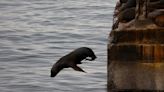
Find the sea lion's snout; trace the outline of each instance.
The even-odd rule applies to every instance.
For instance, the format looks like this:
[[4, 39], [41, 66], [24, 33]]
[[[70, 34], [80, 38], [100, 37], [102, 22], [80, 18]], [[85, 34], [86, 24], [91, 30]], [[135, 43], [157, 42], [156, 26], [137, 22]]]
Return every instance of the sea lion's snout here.
[[92, 60], [95, 60], [97, 58], [94, 54], [92, 57]]
[[91, 60], [95, 60], [97, 58], [94, 52], [92, 50], [91, 52], [93, 53], [90, 54]]
[[92, 50], [88, 48], [87, 52], [88, 56], [87, 58], [86, 56], [86, 60], [92, 61], [96, 59], [97, 58], [95, 54]]

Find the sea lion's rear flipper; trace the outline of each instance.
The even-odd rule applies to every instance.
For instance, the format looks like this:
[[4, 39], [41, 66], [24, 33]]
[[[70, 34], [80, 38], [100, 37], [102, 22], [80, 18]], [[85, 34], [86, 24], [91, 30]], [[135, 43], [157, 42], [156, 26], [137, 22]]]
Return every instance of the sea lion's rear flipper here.
[[74, 70], [83, 72], [87, 73], [85, 71], [76, 65], [72, 66], [71, 66]]
[[55, 77], [63, 68], [64, 67], [58, 66], [53, 66], [51, 70], [51, 74], [50, 77]]

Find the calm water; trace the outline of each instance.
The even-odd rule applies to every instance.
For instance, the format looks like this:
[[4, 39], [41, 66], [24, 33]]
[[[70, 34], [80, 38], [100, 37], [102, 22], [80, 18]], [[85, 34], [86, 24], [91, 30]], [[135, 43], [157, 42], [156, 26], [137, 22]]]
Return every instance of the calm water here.
[[[112, 23], [112, 15], [115, 4], [115, 0], [0, 0], [0, 92], [106, 92], [107, 68], [106, 70], [107, 58], [107, 45], [107, 41], [108, 35], [110, 31]], [[88, 73], [83, 73], [75, 71], [72, 69], [65, 69], [61, 72], [54, 78], [50, 78], [50, 71], [51, 67], [59, 58], [73, 50], [83, 46], [91, 47], [96, 54], [98, 58], [93, 62], [89, 61], [82, 61], [84, 62], [81, 66]]]

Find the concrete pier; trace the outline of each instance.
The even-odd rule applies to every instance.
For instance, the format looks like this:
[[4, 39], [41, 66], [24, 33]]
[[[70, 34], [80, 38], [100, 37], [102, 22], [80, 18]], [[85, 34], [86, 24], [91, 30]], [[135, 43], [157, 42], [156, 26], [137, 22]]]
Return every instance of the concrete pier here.
[[[153, 19], [148, 18], [148, 14], [154, 12], [152, 11], [148, 13], [147, 12], [148, 8], [144, 5], [150, 4], [149, 0], [136, 0], [137, 3], [136, 8], [136, 15], [134, 19], [129, 22], [125, 23], [124, 24], [118, 21], [117, 22], [117, 27], [114, 27], [110, 33], [109, 37], [108, 52], [108, 83], [107, 88], [108, 86], [108, 92], [143, 92], [141, 91], [148, 92], [164, 92], [164, 27], [157, 24], [155, 22]], [[164, 23], [161, 19], [160, 24], [164, 25]], [[160, 16], [164, 17], [164, 13], [161, 13]], [[119, 16], [113, 16], [117, 18]]]

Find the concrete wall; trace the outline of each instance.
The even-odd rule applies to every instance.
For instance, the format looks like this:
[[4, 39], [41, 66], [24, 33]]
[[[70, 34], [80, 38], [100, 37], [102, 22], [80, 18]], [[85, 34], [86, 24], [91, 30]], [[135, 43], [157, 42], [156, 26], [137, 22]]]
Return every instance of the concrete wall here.
[[118, 31], [113, 29], [110, 35], [110, 38], [108, 46], [108, 88], [109, 92], [111, 92], [111, 90], [115, 90], [116, 92], [120, 90], [130, 90], [130, 92], [135, 90], [139, 90], [139, 92], [142, 90], [147, 90], [151, 91], [156, 92], [155, 90], [164, 90], [164, 43], [164, 29], [160, 28], [161, 29], [155, 29], [139, 30], [133, 29], [135, 30], [122, 30]]

